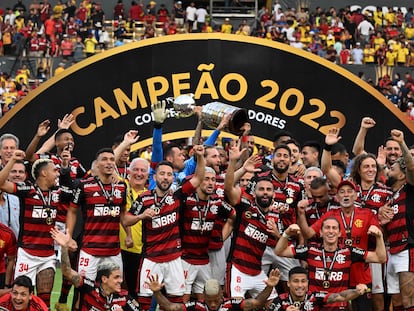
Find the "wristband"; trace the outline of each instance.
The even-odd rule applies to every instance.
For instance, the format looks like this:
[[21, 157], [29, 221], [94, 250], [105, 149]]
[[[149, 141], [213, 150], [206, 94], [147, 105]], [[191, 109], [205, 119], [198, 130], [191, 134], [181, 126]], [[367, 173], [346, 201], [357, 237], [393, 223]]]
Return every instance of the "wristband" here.
[[160, 123], [154, 122], [154, 128], [159, 129], [161, 129], [163, 125], [163, 123]]
[[241, 141], [244, 142], [248, 142], [248, 136], [246, 135], [244, 135], [240, 138], [242, 138]]
[[283, 232], [282, 237], [287, 238], [285, 239], [289, 239], [291, 237], [287, 234], [285, 233], [287, 232]]
[[332, 148], [332, 145], [330, 145], [324, 144], [324, 145], [323, 149], [329, 152], [331, 152]]

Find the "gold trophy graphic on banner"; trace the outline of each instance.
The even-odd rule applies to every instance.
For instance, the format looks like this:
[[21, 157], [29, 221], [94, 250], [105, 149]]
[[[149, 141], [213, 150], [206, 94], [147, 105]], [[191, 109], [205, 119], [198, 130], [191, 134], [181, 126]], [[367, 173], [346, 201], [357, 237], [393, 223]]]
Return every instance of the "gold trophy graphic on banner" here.
[[[202, 119], [204, 124], [210, 128], [215, 129], [220, 123], [223, 118], [228, 115], [231, 115], [230, 119], [227, 126], [224, 130], [235, 135], [239, 136], [243, 133], [242, 126], [247, 122], [249, 122], [247, 110], [219, 102], [212, 102], [202, 106]], [[176, 112], [178, 112], [178, 117], [188, 117], [194, 114], [194, 110], [195, 102], [193, 98], [193, 94], [189, 94], [185, 95], [181, 95], [175, 98], [173, 102], [173, 107]], [[167, 100], [170, 102], [173, 100], [169, 99]]]

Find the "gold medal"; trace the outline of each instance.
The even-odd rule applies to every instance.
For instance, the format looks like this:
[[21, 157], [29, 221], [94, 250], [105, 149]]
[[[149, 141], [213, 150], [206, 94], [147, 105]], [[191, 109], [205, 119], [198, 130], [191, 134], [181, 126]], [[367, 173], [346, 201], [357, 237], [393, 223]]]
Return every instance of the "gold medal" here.
[[46, 224], [48, 225], [52, 225], [53, 223], [53, 218], [51, 217], [47, 217], [46, 220]]
[[351, 240], [353, 239], [346, 239], [345, 241], [345, 245], [350, 246], [352, 246], [353, 241]]
[[322, 284], [323, 288], [326, 289], [330, 288], [330, 282], [328, 281], [324, 281]]
[[117, 215], [117, 214], [115, 210], [116, 209], [111, 209], [110, 214], [112, 217], [116, 217]]
[[293, 202], [293, 198], [289, 197], [285, 199], [287, 200], [285, 202], [288, 204], [292, 204]]
[[299, 309], [301, 304], [300, 302], [295, 302], [294, 301], [293, 306]]

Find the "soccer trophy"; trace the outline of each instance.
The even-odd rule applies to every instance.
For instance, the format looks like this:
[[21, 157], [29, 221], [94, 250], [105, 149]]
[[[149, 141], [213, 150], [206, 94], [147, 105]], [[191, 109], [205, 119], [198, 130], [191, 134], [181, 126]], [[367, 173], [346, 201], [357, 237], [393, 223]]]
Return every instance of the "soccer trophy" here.
[[[249, 121], [247, 110], [219, 102], [212, 102], [202, 106], [202, 119], [204, 124], [210, 128], [215, 129], [220, 123], [222, 119], [228, 115], [231, 115], [229, 122], [224, 130], [238, 136], [242, 135], [243, 131], [242, 128], [245, 123]], [[194, 114], [194, 110], [195, 102], [192, 93], [188, 95], [181, 95], [174, 99], [173, 106], [176, 112], [178, 112], [178, 117], [188, 117]]]

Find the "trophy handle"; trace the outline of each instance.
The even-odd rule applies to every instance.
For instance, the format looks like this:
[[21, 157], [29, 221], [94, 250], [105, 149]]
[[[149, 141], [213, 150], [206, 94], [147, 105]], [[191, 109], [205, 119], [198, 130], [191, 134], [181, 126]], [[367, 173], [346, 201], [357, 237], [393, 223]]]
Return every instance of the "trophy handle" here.
[[166, 104], [171, 105], [174, 103], [175, 98], [173, 97], [168, 97], [164, 99], [166, 102]]
[[179, 118], [192, 116], [194, 113], [193, 108], [195, 104], [195, 102], [193, 98], [195, 94], [185, 94], [177, 97], [173, 99], [172, 106], [173, 104], [174, 110], [178, 113], [177, 116]]

